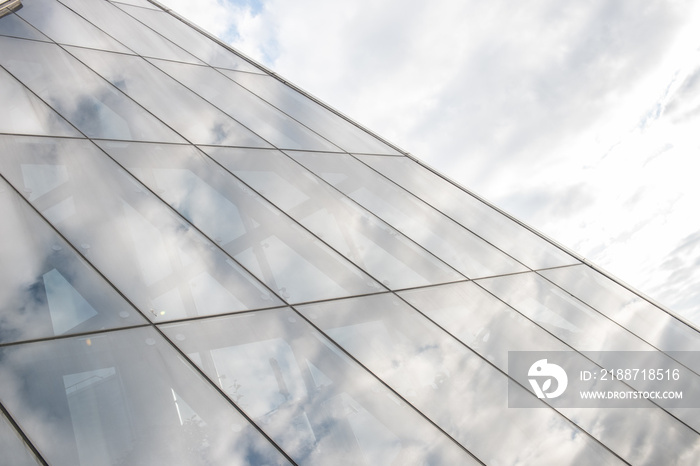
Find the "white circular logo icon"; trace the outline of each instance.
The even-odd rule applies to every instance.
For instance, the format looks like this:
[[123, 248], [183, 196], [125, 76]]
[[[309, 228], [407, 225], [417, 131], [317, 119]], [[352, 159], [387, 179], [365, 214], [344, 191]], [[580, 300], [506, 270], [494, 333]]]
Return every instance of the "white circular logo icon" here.
[[[548, 363], [546, 359], [541, 359], [532, 364], [528, 372], [529, 381], [534, 391], [538, 398], [555, 398], [561, 395], [566, 389], [568, 382], [568, 378], [566, 373], [563, 368], [556, 364]], [[557, 384], [555, 390], [549, 391], [552, 384], [552, 379], [556, 380]], [[539, 380], [543, 380], [541, 386]]]

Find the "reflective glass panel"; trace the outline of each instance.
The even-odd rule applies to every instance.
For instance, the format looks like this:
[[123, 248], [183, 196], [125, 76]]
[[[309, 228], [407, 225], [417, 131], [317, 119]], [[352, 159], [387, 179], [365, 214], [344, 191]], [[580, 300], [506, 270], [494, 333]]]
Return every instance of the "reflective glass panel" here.
[[[122, 298], [47, 224], [0, 178], [0, 239], [0, 343], [2, 343], [140, 324], [146, 324], [145, 319]], [[27, 170], [39, 176], [43, 166], [28, 166]], [[27, 194], [36, 198], [41, 197], [41, 191]]]
[[140, 328], [57, 340], [23, 344], [0, 348], [0, 398], [7, 409], [49, 464], [72, 466], [183, 464], [241, 465], [248, 464], [287, 464], [286, 460], [244, 417], [180, 356], [178, 352], [152, 328]]
[[476, 464], [470, 456], [320, 334], [302, 318], [290, 309], [276, 309], [213, 319], [207, 319], [161, 326], [162, 331], [195, 362], [250, 417], [299, 464], [335, 465], [426, 464]]
[[[508, 351], [571, 351], [570, 347], [559, 339], [499, 300], [473, 282], [466, 282], [399, 292], [401, 297], [444, 329], [491, 362], [504, 372], [508, 372]], [[621, 408], [611, 408], [597, 409], [572, 407], [558, 410], [631, 464], [669, 464], [684, 456], [689, 462], [700, 457], [700, 438], [698, 434], [661, 409], [648, 402], [647, 407], [639, 409]], [[630, 390], [620, 383], [620, 390]], [[640, 449], [640, 443], [648, 447]], [[581, 360], [587, 356], [577, 355]]]
[[[376, 295], [302, 306], [298, 310], [359, 361], [455, 438], [486, 464], [555, 464], [565, 457], [578, 459], [570, 463], [619, 464], [619, 460], [563, 417], [548, 409], [508, 409], [506, 401], [508, 397], [506, 375], [458, 342], [393, 295]], [[531, 397], [523, 388], [518, 396]]]
[[399, 155], [398, 152], [353, 124], [305, 96], [288, 85], [271, 76], [239, 72], [227, 70], [221, 70], [227, 76], [318, 133], [348, 152], [371, 153]]
[[3, 459], [7, 464], [15, 466], [35, 466], [40, 464], [31, 451], [19, 435], [0, 410], [0, 450]]
[[515, 275], [478, 280], [477, 283], [548, 331], [579, 351], [641, 351], [653, 349], [650, 345], [553, 284], [535, 273], [524, 273]]
[[391, 157], [357, 156], [362, 161], [415, 195], [433, 206], [476, 234], [486, 239], [494, 245], [529, 267], [535, 269], [577, 263], [576, 259], [537, 235], [431, 171], [408, 157], [395, 158]]
[[523, 271], [525, 267], [429, 206], [419, 199], [414, 197], [347, 154], [327, 154], [288, 152], [291, 157], [350, 197], [371, 212], [462, 273], [471, 278]]
[[124, 5], [119, 5], [122, 9], [185, 50], [210, 65], [225, 68], [256, 73], [262, 73], [263, 71], [193, 28], [188, 26], [184, 22], [169, 14], [161, 11], [146, 10]]
[[[627, 329], [663, 351], [700, 351], [700, 333], [672, 316], [604, 276], [587, 265], [559, 268], [538, 272], [543, 276]], [[700, 361], [692, 358], [686, 358], [682, 362], [700, 373]]]
[[193, 143], [231, 145], [261, 147], [271, 147], [266, 142], [219, 110], [165, 74], [141, 57], [69, 47], [70, 52], [161, 120]]
[[150, 29], [145, 27], [137, 21], [112, 4], [106, 1], [80, 0], [60, 0], [67, 6], [105, 32], [140, 55], [151, 57], [195, 63], [201, 63], [196, 58]]
[[0, 162], [0, 171], [93, 264], [145, 315], [156, 321], [231, 312], [281, 304], [265, 287], [137, 181], [125, 172], [94, 145], [85, 141], [6, 137], [0, 139], [0, 148], [6, 155]]
[[506, 372], [508, 365], [508, 351], [535, 351], [539, 350], [564, 351], [571, 348], [559, 340], [473, 282], [465, 282], [398, 292], [401, 297], [451, 334]]
[[145, 8], [155, 9], [160, 11], [160, 9], [153, 4], [149, 2], [147, 1], [149, 0], [109, 0], [113, 3], [118, 4], [125, 4], [139, 6]]
[[182, 142], [181, 138], [112, 86], [90, 70], [55, 44], [0, 37], [0, 63], [29, 88], [89, 137], [123, 139], [150, 140], [172, 142]]
[[241, 123], [254, 131], [267, 141], [278, 148], [314, 150], [339, 150], [329, 142], [234, 82], [215, 69], [209, 67], [197, 66], [158, 60], [152, 60], [158, 67], [209, 101]]
[[122, 165], [133, 173], [144, 183], [249, 270], [288, 302], [299, 302], [375, 292], [381, 287], [367, 276], [239, 181], [201, 152], [190, 146], [111, 143], [105, 143], [101, 146]]
[[23, 7], [16, 14], [21, 17], [58, 43], [90, 47], [121, 52], [128, 52], [128, 49], [82, 18], [56, 0], [32, 0], [23, 2]]
[[48, 40], [48, 38], [14, 14], [12, 13], [0, 18], [0, 35], [4, 35], [22, 38], [38, 40]]
[[3, 106], [3, 115], [0, 115], [0, 132], [6, 133], [63, 136], [80, 136], [80, 134], [55, 112], [19, 82], [0, 67], [0, 100]]
[[256, 151], [241, 149], [204, 147], [203, 150], [246, 183], [342, 254], [390, 288], [396, 289], [459, 280], [465, 278], [445, 264], [311, 173], [303, 167], [279, 151]]
[[[654, 351], [658, 349], [624, 328], [534, 272], [522, 274], [478, 280], [478, 284], [491, 292], [506, 303], [573, 348], [579, 351], [605, 351], [609, 353], [597, 353], [591, 359], [602, 367], [613, 368], [625, 363], [618, 360], [620, 352], [629, 351]], [[672, 409], [671, 413], [700, 432], [700, 409]], [[692, 393], [691, 387], [700, 387], [700, 378], [696, 374], [692, 375], [678, 381], [677, 388], [681, 390], [686, 387], [688, 393]], [[637, 380], [629, 384], [636, 389], [649, 389], [654, 383]], [[674, 360], [677, 356], [673, 354], [669, 358]]]

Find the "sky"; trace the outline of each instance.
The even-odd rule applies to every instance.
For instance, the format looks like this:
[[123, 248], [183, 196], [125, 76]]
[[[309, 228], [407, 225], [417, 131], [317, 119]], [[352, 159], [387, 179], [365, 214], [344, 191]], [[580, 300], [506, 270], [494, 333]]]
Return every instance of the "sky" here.
[[500, 0], [360, 0], [331, 2], [318, 0], [159, 0], [166, 5], [290, 81], [502, 209], [700, 326], [700, 184], [696, 181], [700, 171], [700, 7], [690, 0], [585, 0], [574, 2], [547, 0], [504, 1]]

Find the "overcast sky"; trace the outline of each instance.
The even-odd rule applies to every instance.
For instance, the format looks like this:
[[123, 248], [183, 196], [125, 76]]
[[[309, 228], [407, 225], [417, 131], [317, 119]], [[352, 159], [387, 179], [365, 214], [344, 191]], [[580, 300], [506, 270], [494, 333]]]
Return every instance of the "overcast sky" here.
[[598, 0], [567, 2], [548, 0], [507, 1], [487, 0], [355, 0], [351, 1], [289, 0], [232, 1], [228, 0], [159, 0], [223, 40], [465, 186], [677, 312], [700, 323], [700, 101], [700, 9], [691, 1]]

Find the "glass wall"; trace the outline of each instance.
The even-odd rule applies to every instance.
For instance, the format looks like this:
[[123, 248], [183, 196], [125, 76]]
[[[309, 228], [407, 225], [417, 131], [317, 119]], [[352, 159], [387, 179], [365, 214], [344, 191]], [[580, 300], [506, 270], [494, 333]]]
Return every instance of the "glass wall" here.
[[[700, 413], [696, 406], [645, 401], [633, 407], [561, 407], [512, 374], [508, 357], [515, 351], [566, 351], [575, 360], [605, 370], [616, 362], [610, 351], [641, 351], [684, 371], [678, 386], [700, 401], [700, 337], [695, 329], [361, 127], [149, 0], [25, 0], [23, 8], [0, 18], [0, 268], [0, 462], [14, 465], [293, 464], [393, 465], [416, 464], [700, 464]], [[649, 390], [648, 381], [617, 380], [625, 390]]]

